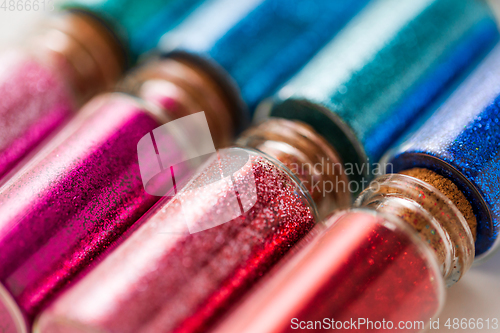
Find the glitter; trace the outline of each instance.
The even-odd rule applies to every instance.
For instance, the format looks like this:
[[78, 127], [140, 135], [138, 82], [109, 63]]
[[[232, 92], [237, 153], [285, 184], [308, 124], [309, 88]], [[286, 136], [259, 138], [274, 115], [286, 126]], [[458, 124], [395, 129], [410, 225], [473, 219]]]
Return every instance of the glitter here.
[[444, 287], [438, 266], [434, 262], [434, 256], [425, 250], [425, 245], [419, 242], [415, 242], [412, 234], [397, 222], [385, 219], [367, 211], [354, 210], [349, 212], [341, 212], [329, 218], [326, 222], [330, 227], [311, 240], [300, 252], [300, 257], [293, 257], [259, 288], [219, 326], [214, 331], [220, 333], [238, 332], [243, 333], [269, 333], [290, 332], [290, 318], [297, 318], [301, 321], [321, 321], [325, 318], [333, 318], [337, 322], [351, 321], [358, 318], [364, 318], [374, 321], [427, 321], [437, 313], [443, 300]]
[[[345, 27], [343, 31], [320, 51], [276, 96], [271, 111], [268, 105], [263, 105], [262, 112], [273, 116], [304, 121], [312, 126], [331, 143], [341, 156], [343, 161], [352, 165], [364, 165], [367, 161], [376, 162], [381, 156], [412, 124], [417, 123], [419, 118], [436, 99], [445, 94], [469, 67], [484, 56], [485, 52], [491, 49], [498, 38], [498, 31], [493, 15], [485, 3], [473, 0], [456, 1], [452, 0], [412, 1], [386, 0], [373, 2]], [[339, 93], [339, 87], [347, 87], [345, 94]]]
[[[137, 144], [140, 138], [160, 124], [151, 115], [144, 111], [134, 98], [121, 94], [108, 94], [95, 99], [83, 110], [62, 136], [56, 139], [60, 144], [30, 165], [24, 172], [5, 185], [0, 194], [0, 282], [11, 293], [21, 310], [29, 320], [66, 286], [75, 281], [77, 274], [93, 266], [104, 251], [120, 240], [124, 232], [160, 198], [144, 193], [137, 157]], [[177, 146], [177, 153], [183, 150]], [[176, 153], [174, 144], [172, 154]]]
[[499, 163], [500, 131], [499, 123], [495, 121], [499, 114], [500, 72], [500, 47], [496, 47], [480, 66], [437, 111], [400, 146], [386, 156], [385, 160], [391, 164], [394, 172], [415, 167], [427, 168], [452, 180], [472, 204], [477, 221], [476, 257], [483, 257], [496, 247], [500, 223], [500, 167]]
[[[211, 15], [199, 15], [194, 19], [181, 24], [178, 29], [166, 34], [163, 38], [166, 42], [162, 51], [171, 52], [171, 40], [179, 41], [175, 45], [176, 49], [189, 53], [189, 58], [200, 57], [197, 61], [209, 66], [214, 66], [217, 73], [222, 68], [225, 72], [236, 84], [241, 92], [242, 98], [251, 111], [264, 98], [272, 94], [297, 71], [357, 13], [369, 0], [338, 1], [318, 0], [297, 0], [225, 1], [212, 1], [218, 9]], [[234, 12], [243, 18], [235, 23]], [[200, 11], [206, 11], [208, 6], [200, 7]]]
[[29, 158], [40, 144], [45, 142], [51, 136], [73, 115], [73, 111], [95, 94], [112, 88], [124, 69], [125, 56], [131, 52], [133, 61], [139, 56], [138, 52], [146, 52], [153, 48], [161, 35], [177, 24], [182, 17], [202, 0], [185, 0], [153, 1], [145, 3], [141, 0], [128, 1], [125, 7], [121, 1], [109, 0], [100, 0], [88, 2], [70, 0], [61, 5], [67, 9], [47, 20], [47, 24], [37, 27], [37, 33], [31, 38], [25, 48], [14, 51], [3, 52], [0, 56], [0, 93], [2, 97], [0, 103], [0, 177], [13, 173], [13, 169]]
[[[316, 220], [310, 202], [306, 198], [304, 191], [287, 172], [254, 151], [233, 148], [220, 155], [220, 161], [211, 161], [170, 203], [161, 202], [140, 222], [142, 226], [114, 252], [40, 317], [38, 324], [42, 331], [51, 331], [51, 325], [84, 325], [108, 332], [156, 332], [160, 331], [197, 332], [205, 331], [264, 274], [273, 267], [284, 254], [313, 228]], [[237, 187], [239, 193], [250, 193], [249, 184], [255, 184], [255, 204], [244, 213], [220, 225], [223, 216], [236, 207], [233, 194]], [[220, 175], [220, 170], [229, 170], [239, 163], [229, 152], [246, 152], [250, 155], [244, 165], [233, 174], [234, 181], [211, 186]], [[188, 227], [199, 224], [216, 226], [190, 235]], [[218, 238], [222, 238], [224, 243], [213, 242]], [[64, 322], [56, 319], [61, 315], [65, 317]]]
[[66, 121], [73, 112], [73, 98], [61, 79], [48, 67], [41, 64], [35, 60], [18, 51], [9, 51], [0, 55], [0, 107], [0, 178], [9, 172], [41, 142], [48, 137], [50, 133]]

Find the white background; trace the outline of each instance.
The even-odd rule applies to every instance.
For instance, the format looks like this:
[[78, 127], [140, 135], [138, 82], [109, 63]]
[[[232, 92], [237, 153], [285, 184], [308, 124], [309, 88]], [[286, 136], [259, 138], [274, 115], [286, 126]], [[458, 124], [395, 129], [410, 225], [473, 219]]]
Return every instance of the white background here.
[[[448, 290], [446, 302], [445, 306], [440, 316], [440, 323], [441, 329], [437, 330], [432, 330], [432, 332], [454, 332], [443, 326], [448, 318], [473, 318], [477, 319], [498, 318], [500, 326], [500, 253], [496, 253], [489, 261], [473, 267], [464, 277], [460, 282]], [[17, 44], [22, 43], [22, 37], [31, 31], [36, 24], [43, 16], [44, 12], [11, 12], [0, 9], [0, 47], [6, 47], [6, 45]], [[500, 0], [492, 0], [491, 2], [500, 17]], [[459, 331], [466, 332], [500, 332], [500, 328], [496, 330], [472, 330], [468, 329]], [[0, 5], [2, 4], [4, 0], [0, 0]], [[411, 0], [400, 0], [403, 1], [413, 1]]]

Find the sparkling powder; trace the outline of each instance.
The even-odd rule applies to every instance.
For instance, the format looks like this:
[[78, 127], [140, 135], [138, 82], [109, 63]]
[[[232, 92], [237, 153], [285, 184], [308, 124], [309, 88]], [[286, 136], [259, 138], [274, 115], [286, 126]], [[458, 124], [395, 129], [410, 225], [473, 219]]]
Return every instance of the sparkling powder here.
[[[428, 107], [447, 92], [461, 76], [493, 46], [498, 39], [497, 26], [490, 9], [484, 2], [472, 0], [416, 0], [412, 1], [385, 0], [372, 2], [339, 35], [328, 44], [289, 82], [279, 91], [270, 116], [300, 120], [309, 124], [334, 146], [347, 166], [369, 162], [376, 162], [387, 149], [414, 123], [422, 116]], [[365, 172], [353, 172], [351, 178], [360, 181], [374, 176]], [[261, 112], [267, 113], [265, 104]]]
[[[70, 332], [76, 329], [72, 322], [105, 332], [204, 332], [265, 273], [300, 239], [312, 228], [316, 220], [309, 201], [301, 188], [288, 172], [254, 151], [234, 148], [219, 153], [218, 159], [213, 160], [169, 203], [160, 202], [152, 212], [144, 217], [145, 223], [98, 267], [61, 298], [39, 319], [40, 332]], [[65, 320], [56, 324], [53, 320], [64, 315]], [[197, 226], [206, 230], [190, 234]]]
[[197, 60], [209, 66], [216, 64], [211, 70], [220, 73], [221, 66], [224, 71], [220, 74], [229, 76], [237, 85], [241, 93], [241, 97], [251, 111], [263, 99], [269, 96], [296, 72], [327, 42], [334, 37], [353, 16], [370, 1], [364, 0], [338, 1], [316, 0], [243, 0], [237, 1], [219, 0], [208, 2], [169, 34], [164, 36], [159, 46], [161, 50], [167, 53], [173, 50], [187, 51], [191, 56], [202, 57]]
[[473, 206], [477, 221], [476, 259], [485, 257], [499, 247], [500, 217], [500, 117], [500, 48], [498, 45], [481, 65], [433, 115], [398, 147], [386, 156], [386, 160], [392, 164], [394, 172], [420, 166], [429, 169], [452, 180], [456, 184]]
[[99, 254], [120, 238], [123, 233], [160, 198], [145, 194], [139, 171], [136, 146], [141, 137], [158, 126], [158, 122], [140, 108], [132, 98], [116, 94], [101, 99], [82, 111], [81, 122], [75, 132], [53, 150], [4, 187], [0, 194], [0, 282], [12, 295], [29, 320], [34, 315], [81, 271], [94, 263]]
[[19, 51], [9, 51], [0, 55], [0, 103], [0, 178], [7, 173], [24, 157], [29, 153], [56, 128], [69, 118], [73, 109], [73, 98], [62, 80], [49, 68], [30, 58], [25, 54]]
[[[348, 237], [355, 232], [359, 238], [355, 248], [344, 252], [336, 251], [331, 253], [341, 254], [336, 258], [331, 258], [332, 262], [342, 263], [321, 287], [297, 315], [297, 317], [312, 320], [328, 317], [341, 321], [353, 318], [368, 318], [373, 321], [391, 320], [395, 322], [420, 320], [425, 321], [437, 314], [440, 307], [439, 297], [442, 290], [440, 273], [433, 261], [433, 254], [422, 251], [423, 243], [417, 243], [406, 233], [382, 218], [366, 213], [355, 213], [333, 216], [327, 223], [339, 223], [328, 232], [323, 242], [343, 244], [338, 237]], [[368, 328], [361, 331], [374, 331]]]
[[[357, 210], [338, 213], [327, 220], [329, 227], [300, 252], [293, 257], [233, 313], [214, 331], [219, 332], [258, 332], [263, 333], [294, 332], [292, 319], [296, 318], [297, 322], [305, 321], [301, 327], [306, 327], [309, 321], [320, 321], [323, 325], [325, 317], [331, 326], [331, 319], [335, 320], [334, 325], [329, 329], [339, 329], [335, 322], [355, 322], [357, 327], [350, 327], [361, 332], [388, 331], [387, 327], [377, 330], [372, 326], [359, 326], [358, 317], [373, 321], [393, 321], [395, 330], [400, 321], [413, 321], [421, 320], [425, 323], [437, 313], [441, 305], [444, 287], [438, 267], [434, 262], [434, 257], [425, 247], [425, 243], [416, 241], [411, 232], [402, 221], [390, 221], [372, 212]], [[310, 331], [322, 331], [317, 327]]]

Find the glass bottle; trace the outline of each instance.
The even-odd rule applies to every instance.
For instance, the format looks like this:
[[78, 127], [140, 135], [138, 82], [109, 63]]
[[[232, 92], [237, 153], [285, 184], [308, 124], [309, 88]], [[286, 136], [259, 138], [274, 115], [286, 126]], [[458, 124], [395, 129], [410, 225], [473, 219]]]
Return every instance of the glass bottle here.
[[[62, 6], [20, 47], [8, 49], [0, 54], [0, 92], [3, 98], [0, 107], [0, 183], [5, 181], [14, 173], [46, 142], [66, 123], [87, 100], [96, 94], [112, 88], [125, 69], [134, 64], [140, 55], [151, 50], [164, 32], [177, 24], [200, 0], [184, 0], [152, 1], [145, 4], [144, 1], [130, 0], [124, 5], [121, 1], [110, 0], [68, 1], [57, 4]], [[53, 0], [39, 3], [40, 8], [55, 10]]]
[[498, 39], [498, 29], [491, 9], [484, 1], [469, 0], [457, 2], [452, 0], [414, 1], [382, 0], [370, 2], [342, 31], [317, 53], [313, 59], [305, 66], [269, 100], [261, 105], [257, 112], [258, 119], [270, 116], [299, 120], [309, 124], [329, 141], [339, 153], [352, 179], [361, 182], [381, 174], [376, 164], [384, 152], [433, 104], [439, 101], [471, 67], [491, 49]]
[[[347, 206], [350, 199], [349, 191], [321, 192], [327, 182], [335, 183], [347, 179], [339, 169], [321, 173], [313, 166], [328, 163], [340, 166], [336, 152], [306, 124], [281, 119], [273, 119], [244, 133], [238, 142], [248, 148], [231, 148], [220, 150], [170, 202], [162, 201], [141, 219], [141, 226], [93, 271], [71, 289], [37, 320], [36, 332], [178, 332], [200, 332], [208, 329], [292, 248], [301, 238], [310, 237], [309, 232], [319, 220], [316, 207], [323, 211], [325, 205]], [[309, 186], [313, 180], [317, 186]]]
[[7, 50], [0, 54], [0, 91], [3, 97], [0, 109], [0, 177], [4, 177], [10, 172], [42, 142], [48, 140], [53, 133], [65, 123], [80, 105], [96, 92], [108, 89], [114, 84], [123, 70], [125, 65], [121, 47], [111, 34], [95, 19], [85, 15], [65, 13], [55, 17], [35, 36], [28, 41], [27, 47]]
[[454, 284], [471, 266], [474, 256], [474, 238], [468, 223], [462, 213], [450, 199], [430, 184], [414, 177], [401, 174], [393, 174], [379, 177], [358, 197], [354, 208], [334, 213], [325, 222], [328, 227], [317, 234], [292, 256], [248, 297], [214, 332], [287, 332], [308, 328], [313, 331], [325, 329], [372, 331], [388, 332], [397, 329], [406, 332], [416, 332], [430, 326], [430, 320], [438, 314], [444, 302], [445, 287]]
[[[207, 125], [195, 123], [191, 131], [207, 133], [210, 140], [210, 126], [220, 131], [213, 138], [212, 149], [228, 143], [240, 119], [236, 107], [226, 100], [221, 88], [202, 72], [174, 60], [167, 59], [154, 64], [157, 69], [153, 78], [137, 72], [134, 86], [142, 99], [123, 93], [111, 93], [100, 95], [91, 100], [71, 122], [35, 157], [0, 189], [0, 272], [2, 313], [0, 317], [18, 323], [7, 332], [26, 332], [33, 317], [68, 285], [76, 281], [78, 275], [92, 267], [105, 252], [121, 241], [127, 231], [161, 196], [170, 192], [158, 193], [155, 188], [163, 185], [161, 181], [143, 182], [143, 170], [151, 163], [158, 163], [157, 155], [166, 163], [188, 161], [176, 168], [176, 177], [179, 182], [193, 174], [197, 164], [189, 161], [194, 148], [190, 143], [194, 134], [188, 131], [165, 132], [156, 149], [163, 143], [167, 148], [156, 153], [153, 149], [138, 161], [138, 146], [145, 139], [157, 135], [158, 127], [175, 119], [181, 120], [204, 111]], [[144, 185], [153, 186], [152, 190], [145, 189]]]
[[499, 105], [500, 83], [500, 48], [498, 45], [483, 62], [437, 111], [411, 133], [396, 147], [384, 156], [384, 163], [388, 163], [395, 172], [414, 167], [427, 168], [453, 180], [473, 205], [477, 221], [476, 261], [485, 259], [499, 247], [500, 213], [500, 174], [498, 164], [500, 149], [500, 112]]
[[55, 5], [62, 11], [84, 14], [96, 18], [111, 31], [120, 42], [126, 57], [128, 66], [134, 65], [141, 56], [149, 52], [156, 47], [159, 41], [166, 32], [176, 27], [198, 7], [203, 4], [206, 0], [152, 0], [147, 2], [140, 0], [129, 0], [125, 3], [121, 0], [64, 0]]
[[298, 1], [278, 0], [249, 0], [243, 1], [217, 0], [207, 2], [174, 29], [165, 34], [159, 44], [160, 51], [170, 56], [178, 57], [196, 63], [208, 71], [217, 74], [226, 80], [228, 89], [236, 89], [241, 92], [241, 99], [252, 112], [261, 100], [275, 93], [277, 89], [298, 71], [321, 47], [335, 36], [369, 1], [365, 0], [353, 0], [349, 2], [321, 0]]

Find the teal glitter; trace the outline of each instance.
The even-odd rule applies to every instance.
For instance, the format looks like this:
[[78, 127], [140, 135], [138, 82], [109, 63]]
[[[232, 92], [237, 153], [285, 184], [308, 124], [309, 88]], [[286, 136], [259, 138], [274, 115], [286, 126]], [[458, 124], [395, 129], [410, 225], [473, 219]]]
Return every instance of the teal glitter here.
[[476, 260], [484, 258], [499, 246], [498, 237], [500, 226], [500, 46], [498, 46], [481, 65], [433, 115], [405, 141], [383, 158], [391, 163], [395, 172], [414, 167], [426, 167], [450, 179], [457, 185], [472, 204], [477, 221]]
[[[355, 164], [377, 161], [381, 156], [425, 110], [452, 86], [458, 78], [462, 75], [490, 49], [498, 38], [498, 31], [490, 9], [481, 1], [470, 0], [458, 1], [453, 0], [415, 1], [381, 0], [370, 4], [300, 72], [282, 89], [272, 102], [271, 106], [265, 103], [259, 112], [259, 116], [268, 115], [300, 120], [310, 124], [330, 141], [342, 157], [344, 163]], [[359, 180], [366, 175], [351, 175], [353, 179]]]
[[133, 64], [141, 54], [149, 51], [156, 46], [162, 35], [182, 21], [202, 0], [90, 0], [69, 0], [60, 5], [63, 9], [75, 11], [81, 11], [89, 14], [95, 17], [106, 25], [114, 34], [125, 49], [130, 64]]

